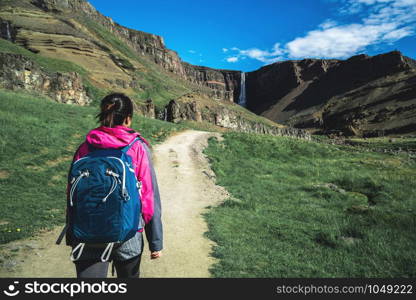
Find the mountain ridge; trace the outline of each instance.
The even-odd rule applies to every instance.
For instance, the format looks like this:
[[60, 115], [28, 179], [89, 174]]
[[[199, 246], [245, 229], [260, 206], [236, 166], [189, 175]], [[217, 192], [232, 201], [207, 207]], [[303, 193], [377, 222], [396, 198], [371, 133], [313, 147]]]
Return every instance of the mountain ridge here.
[[[240, 95], [242, 78], [242, 72], [237, 70], [217, 69], [204, 66], [193, 65], [182, 60], [176, 51], [167, 48], [161, 36], [125, 27], [104, 16], [86, 0], [17, 0], [13, 1], [5, 0], [0, 5], [0, 33], [2, 38], [7, 39], [33, 52], [54, 58], [61, 58], [78, 63], [88, 71], [91, 83], [98, 88], [119, 89], [142, 99], [152, 98], [156, 106], [155, 116], [160, 114], [170, 100], [177, 99], [189, 93], [198, 93], [214, 100], [237, 103]], [[345, 113], [334, 113], [334, 109], [341, 109], [340, 105], [334, 105], [335, 99], [348, 97], [343, 95], [360, 87], [369, 86], [376, 80], [370, 76], [361, 78], [350, 69], [359, 68], [365, 74], [381, 68], [384, 76], [394, 74], [393, 83], [403, 72], [416, 70], [416, 61], [403, 55], [397, 51], [388, 53], [375, 56], [357, 55], [346, 60], [326, 59], [308, 59], [277, 62], [246, 73], [247, 108], [257, 114], [278, 123], [323, 133], [335, 131], [348, 135], [377, 135], [384, 134], [385, 129], [395, 132], [393, 126], [384, 126], [383, 119], [375, 125], [368, 125], [381, 114], [387, 115], [380, 109], [376, 112], [371, 112], [372, 117], [371, 122], [359, 116], [360, 104], [350, 97], [357, 107], [353, 116], [344, 109]], [[407, 86], [393, 92], [385, 91], [393, 98], [407, 89], [413, 90], [413, 82], [410, 75]], [[390, 113], [389, 118], [403, 115], [403, 111], [396, 110], [402, 106], [394, 104], [395, 113]], [[405, 132], [415, 132], [413, 117], [412, 121], [397, 127], [410, 126]], [[343, 77], [343, 81], [338, 82], [327, 75], [332, 73], [336, 77]], [[337, 115], [343, 122], [333, 122], [331, 115]], [[367, 69], [359, 66], [361, 64], [367, 65]], [[369, 92], [375, 99], [374, 92]], [[412, 105], [416, 100], [411, 98]], [[385, 64], [384, 60], [393, 64]], [[326, 90], [334, 90], [332, 94]]]
[[247, 103], [249, 109], [274, 121], [299, 128], [306, 128], [319, 133], [328, 133], [337, 131], [345, 135], [374, 136], [389, 134], [414, 133], [416, 129], [416, 61], [403, 55], [398, 50], [373, 56], [363, 55], [357, 55], [345, 60], [330, 60], [308, 59], [297, 61], [287, 61], [266, 66], [256, 71], [247, 74]]

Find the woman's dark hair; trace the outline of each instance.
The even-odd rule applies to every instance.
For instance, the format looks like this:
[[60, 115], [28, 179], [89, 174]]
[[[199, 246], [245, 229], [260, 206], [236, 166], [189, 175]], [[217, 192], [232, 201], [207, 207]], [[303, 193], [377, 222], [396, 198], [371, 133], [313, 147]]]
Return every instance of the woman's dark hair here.
[[133, 116], [133, 104], [131, 99], [127, 96], [121, 93], [114, 93], [108, 95], [101, 100], [101, 106], [100, 104], [101, 111], [96, 117], [102, 126], [113, 127], [118, 125], [122, 125], [127, 118]]

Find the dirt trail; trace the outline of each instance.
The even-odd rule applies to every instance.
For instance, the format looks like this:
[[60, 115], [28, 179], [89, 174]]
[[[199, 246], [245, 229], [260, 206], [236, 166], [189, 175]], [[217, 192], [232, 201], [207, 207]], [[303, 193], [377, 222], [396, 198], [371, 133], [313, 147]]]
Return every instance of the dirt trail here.
[[[211, 179], [214, 175], [201, 151], [206, 147], [208, 138], [220, 134], [188, 130], [168, 138], [164, 143], [154, 147], [154, 160], [162, 201], [162, 217], [164, 228], [164, 245], [163, 256], [157, 260], [150, 260], [150, 255], [146, 243], [142, 260], [141, 277], [210, 277], [209, 268], [215, 261], [210, 255], [213, 243], [202, 235], [207, 231], [207, 226], [203, 219], [202, 214], [208, 205], [216, 205], [228, 196], [227, 192], [222, 188], [215, 185]], [[15, 251], [16, 255], [10, 263], [8, 270], [4, 268], [0, 269], [0, 277], [75, 277], [73, 264], [69, 259], [69, 248], [63, 245], [58, 246], [54, 244], [61, 228], [57, 228], [51, 231], [45, 232], [33, 239], [14, 242], [4, 246], [2, 251]]]

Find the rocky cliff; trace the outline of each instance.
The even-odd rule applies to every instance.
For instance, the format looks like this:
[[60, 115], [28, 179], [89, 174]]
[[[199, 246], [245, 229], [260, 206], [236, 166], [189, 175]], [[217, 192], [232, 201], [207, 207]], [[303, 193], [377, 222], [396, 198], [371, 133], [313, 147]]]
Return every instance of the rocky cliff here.
[[[265, 66], [258, 70], [253, 72], [246, 73], [247, 108], [258, 114], [261, 114], [268, 110], [270, 106], [275, 105], [279, 98], [279, 107], [284, 106], [283, 102], [289, 102], [303, 92], [311, 82], [315, 80], [324, 74], [333, 67], [338, 64], [338, 60], [320, 60], [306, 59], [301, 61], [285, 61]], [[287, 121], [287, 116], [280, 112], [274, 117], [283, 121]]]
[[[104, 16], [85, 0], [2, 0], [0, 4], [0, 36], [41, 56], [73, 62], [84, 69], [83, 76], [87, 76], [90, 83], [100, 90], [117, 90], [139, 99], [138, 108], [143, 114], [164, 119], [167, 102], [188, 93], [197, 93], [207, 96], [220, 108], [222, 102], [231, 103], [239, 102], [241, 71], [221, 70], [192, 65], [182, 61], [176, 52], [167, 48], [162, 37], [125, 27]], [[340, 132], [346, 135], [360, 135], [369, 136], [389, 134], [416, 132], [415, 123], [415, 61], [396, 51], [372, 57], [360, 54], [344, 61], [308, 59], [297, 61], [287, 61], [271, 64], [253, 72], [246, 73], [247, 108], [254, 112], [275, 122], [323, 133]], [[208, 118], [201, 114], [201, 118], [217, 124], [228, 117]], [[72, 76], [70, 81], [77, 82], [75, 73], [66, 75], [62, 72], [54, 72], [66, 76]], [[239, 122], [224, 121], [231, 127]], [[82, 80], [75, 84], [81, 90]], [[144, 103], [150, 97], [157, 101]], [[86, 99], [80, 99], [79, 103], [85, 103]]]
[[160, 118], [164, 118], [168, 121], [176, 123], [185, 120], [189, 120], [197, 122], [207, 122], [223, 128], [250, 133], [257, 133], [274, 135], [279, 136], [289, 136], [308, 140], [312, 139], [307, 131], [279, 125], [266, 119], [261, 119], [256, 115], [247, 115], [237, 104], [224, 102], [220, 105], [214, 105], [210, 104], [210, 100], [200, 95], [189, 94], [177, 99], [169, 102]]
[[[257, 116], [232, 103], [238, 96], [240, 88], [241, 72], [228, 70], [217, 70], [201, 66], [195, 66], [181, 61], [177, 53], [166, 48], [163, 39], [159, 36], [123, 27], [101, 14], [87, 2], [82, 0], [18, 0], [0, 2], [0, 37], [31, 51], [45, 63], [49, 70], [44, 69], [29, 59], [34, 55], [24, 56], [7, 52], [26, 53], [5, 43], [0, 43], [0, 52], [6, 52], [2, 57], [4, 61], [1, 72], [1, 87], [13, 89], [19, 88], [44, 94], [60, 102], [84, 105], [91, 102], [83, 85], [84, 79], [100, 90], [118, 90], [126, 93], [137, 99], [138, 94], [144, 97], [135, 102], [135, 110], [147, 117], [176, 122], [183, 120], [192, 120], [198, 122], [209, 122], [220, 127], [237, 130], [275, 134], [288, 134], [300, 137], [309, 137], [308, 133], [298, 130], [284, 129], [266, 119]], [[75, 69], [77, 72], [53, 72], [49, 69]], [[193, 92], [194, 103], [190, 103], [189, 97], [179, 95]], [[159, 95], [170, 97], [170, 102], [163, 99]], [[70, 62], [76, 65], [69, 65], [65, 62]]]
[[23, 89], [27, 91], [40, 93], [48, 96], [62, 103], [84, 105], [88, 105], [91, 101], [82, 83], [81, 77], [76, 73], [61, 73], [57, 72], [51, 73], [44, 70], [32, 61], [21, 55], [17, 54], [0, 53], [0, 87], [14, 90], [19, 89]]
[[319, 132], [339, 132], [345, 135], [357, 135], [370, 136], [416, 132], [416, 62], [397, 51], [388, 53], [371, 57], [366, 55], [358, 55], [344, 61], [338, 60], [316, 60], [288, 61], [269, 65], [248, 74], [246, 79], [248, 108], [254, 112], [277, 122], [301, 128], [307, 128]]
[[182, 62], [185, 72], [185, 78], [189, 81], [201, 85], [208, 87], [210, 90], [209, 96], [214, 98], [231, 102], [235, 102], [235, 98], [237, 100], [240, 92], [241, 71], [223, 70], [219, 70], [201, 66], [196, 66]]
[[[221, 70], [192, 65], [182, 61], [176, 52], [167, 48], [162, 37], [157, 35], [147, 33], [140, 31], [127, 28], [116, 23], [112, 19], [101, 14], [89, 3], [83, 0], [34, 0], [30, 3], [46, 12], [57, 14], [82, 14], [91, 20], [99, 24], [115, 35], [132, 48], [139, 54], [147, 56], [154, 62], [166, 70], [181, 77], [182, 78], [205, 88], [201, 91], [213, 98], [220, 100], [233, 101], [238, 97], [240, 86], [240, 76], [241, 72], [237, 71]], [[7, 28], [14, 28], [13, 21], [1, 20], [0, 18], [1, 37], [10, 39], [15, 39], [16, 33], [19, 29], [13, 31], [13, 37], [7, 33]], [[30, 44], [30, 37], [21, 37], [20, 44], [28, 46]], [[95, 49], [89, 51], [96, 53], [103, 49]], [[24, 25], [20, 23], [17, 27], [24, 30]], [[78, 49], [86, 42], [77, 44], [76, 48]], [[27, 47], [37, 52], [35, 46]], [[87, 48], [95, 48], [94, 45], [88, 45]], [[64, 32], [68, 31], [67, 27]]]

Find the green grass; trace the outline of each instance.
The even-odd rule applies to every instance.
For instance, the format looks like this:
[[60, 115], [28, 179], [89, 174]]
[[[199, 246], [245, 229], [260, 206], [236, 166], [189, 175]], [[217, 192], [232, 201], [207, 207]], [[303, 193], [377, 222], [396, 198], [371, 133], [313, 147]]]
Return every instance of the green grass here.
[[[84, 139], [89, 130], [98, 126], [94, 118], [97, 113], [96, 108], [62, 104], [47, 99], [26, 94], [0, 90], [0, 207], [0, 244], [31, 236], [42, 229], [62, 224], [64, 220], [66, 178], [69, 166], [73, 155], [78, 146]], [[153, 144], [161, 142], [174, 131], [183, 130], [185, 126], [134, 116], [132, 128], [138, 131]]]
[[40, 66], [44, 68], [45, 71], [54, 72], [76, 72], [85, 77], [88, 73], [84, 68], [76, 64], [69, 61], [62, 60], [51, 58], [45, 57], [34, 53], [26, 49], [6, 40], [0, 38], [0, 52], [9, 53], [20, 54], [28, 58], [36, 63]]
[[203, 131], [212, 132], [223, 132], [232, 130], [230, 129], [226, 129], [207, 122], [198, 122], [191, 120], [182, 120], [175, 124], [178, 124], [185, 127], [190, 129]]
[[217, 177], [217, 183], [225, 187], [232, 196], [222, 204], [211, 209], [206, 215], [209, 226], [208, 237], [216, 242], [213, 255], [220, 260], [211, 270], [214, 277], [416, 277], [416, 236], [414, 231], [416, 227], [416, 163], [405, 155], [395, 156], [372, 152], [360, 152], [346, 146], [336, 146], [287, 138], [238, 133], [225, 133], [223, 143], [212, 138], [206, 151]]
[[77, 19], [92, 31], [96, 36], [114, 49], [121, 53], [124, 57], [120, 58], [129, 65], [132, 65], [131, 61], [137, 61], [146, 69], [137, 71], [135, 73], [143, 89], [136, 91], [135, 98], [142, 100], [152, 99], [156, 106], [161, 109], [172, 99], [176, 98], [190, 91], [190, 83], [183, 80], [178, 80], [178, 77], [170, 76], [159, 66], [151, 62], [146, 58], [138, 54], [125, 43], [99, 23], [92, 21], [85, 17]]
[[378, 151], [382, 150], [399, 151], [397, 150], [405, 151], [409, 151], [416, 152], [416, 138], [388, 138], [382, 137], [384, 138], [375, 138], [367, 139], [353, 138], [349, 140], [350, 144], [366, 148], [373, 150], [378, 150]]

